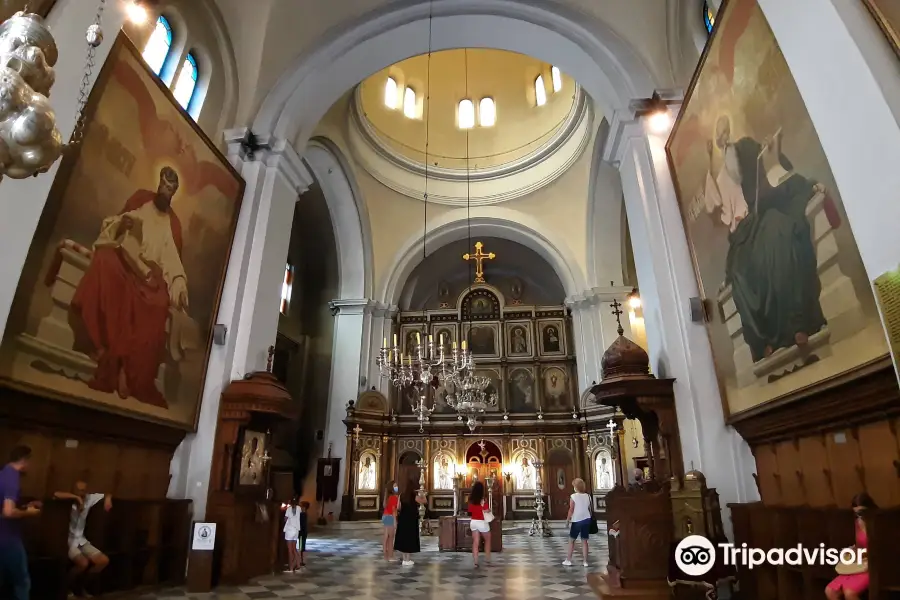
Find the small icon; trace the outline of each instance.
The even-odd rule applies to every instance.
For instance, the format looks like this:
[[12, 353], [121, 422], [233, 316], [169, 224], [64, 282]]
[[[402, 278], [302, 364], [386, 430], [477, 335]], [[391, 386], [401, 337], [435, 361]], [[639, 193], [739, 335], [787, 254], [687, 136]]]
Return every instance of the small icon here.
[[202, 526], [199, 531], [198, 533], [200, 538], [204, 539], [204, 540], [210, 537], [211, 533], [211, 532], [210, 528], [206, 526]]
[[705, 536], [691, 535], [680, 541], [675, 550], [675, 560], [678, 567], [686, 575], [695, 577], [704, 575], [712, 569], [715, 563], [715, 546]]

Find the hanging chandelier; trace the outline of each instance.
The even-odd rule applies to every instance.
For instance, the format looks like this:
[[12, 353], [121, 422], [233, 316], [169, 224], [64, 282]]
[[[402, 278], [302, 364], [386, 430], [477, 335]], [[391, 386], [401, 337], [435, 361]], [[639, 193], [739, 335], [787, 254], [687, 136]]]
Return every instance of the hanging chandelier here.
[[75, 147], [82, 141], [85, 127], [84, 110], [94, 67], [95, 49], [104, 41], [101, 20], [106, 0], [100, 0], [94, 22], [87, 30], [85, 38], [88, 46], [85, 68], [80, 87], [75, 129], [68, 145], [63, 146], [54, 111], [48, 98], [55, 79], [54, 67], [60, 55], [55, 40], [41, 16], [30, 12], [27, 1], [25, 8], [0, 24], [0, 94], [5, 100], [0, 110], [0, 181], [4, 177], [23, 179], [47, 172], [67, 148]]

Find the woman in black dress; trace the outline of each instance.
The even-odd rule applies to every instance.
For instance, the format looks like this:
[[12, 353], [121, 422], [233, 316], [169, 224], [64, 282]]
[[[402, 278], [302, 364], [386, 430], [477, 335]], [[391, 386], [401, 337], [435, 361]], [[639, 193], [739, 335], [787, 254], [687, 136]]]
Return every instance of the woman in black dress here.
[[402, 554], [402, 566], [411, 566], [415, 563], [411, 559], [411, 554], [420, 552], [420, 546], [418, 517], [419, 505], [425, 502], [424, 498], [417, 495], [416, 483], [410, 480], [406, 484], [400, 496], [400, 501], [396, 521], [396, 531], [394, 545], [394, 549]]

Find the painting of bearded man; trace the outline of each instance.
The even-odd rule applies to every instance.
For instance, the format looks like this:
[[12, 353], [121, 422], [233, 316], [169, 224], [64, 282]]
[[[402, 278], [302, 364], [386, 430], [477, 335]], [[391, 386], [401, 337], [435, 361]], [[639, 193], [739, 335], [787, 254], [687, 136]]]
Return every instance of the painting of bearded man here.
[[154, 383], [166, 349], [166, 326], [170, 310], [185, 310], [188, 306], [187, 276], [181, 260], [182, 240], [181, 224], [171, 206], [172, 199], [178, 189], [178, 175], [170, 166], [161, 169], [157, 191], [140, 189], [127, 200], [121, 213], [103, 220], [90, 265], [75, 292], [70, 309], [70, 323], [75, 334], [75, 349], [91, 356], [98, 365], [88, 385], [97, 391], [116, 392], [123, 399], [133, 395], [139, 401], [166, 408], [167, 402]]

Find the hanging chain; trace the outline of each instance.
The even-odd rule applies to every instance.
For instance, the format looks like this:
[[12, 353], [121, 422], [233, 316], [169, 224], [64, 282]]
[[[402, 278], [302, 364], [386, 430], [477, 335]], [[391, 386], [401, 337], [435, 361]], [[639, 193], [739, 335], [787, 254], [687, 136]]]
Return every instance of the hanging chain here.
[[107, 0], [100, 0], [93, 24], [87, 30], [86, 38], [88, 46], [83, 76], [80, 84], [76, 122], [68, 147], [75, 147], [83, 141], [86, 120], [84, 112], [89, 96], [89, 90], [92, 81], [95, 64], [96, 48], [102, 43], [103, 35], [101, 25], [103, 12]]

